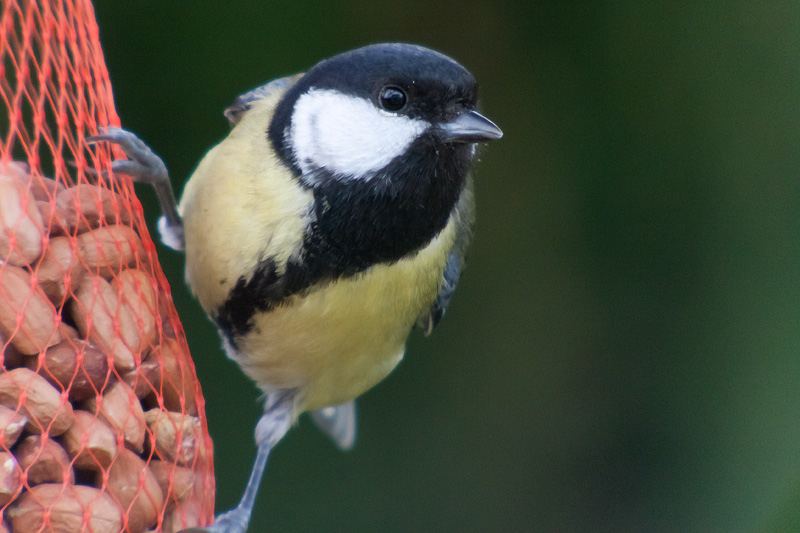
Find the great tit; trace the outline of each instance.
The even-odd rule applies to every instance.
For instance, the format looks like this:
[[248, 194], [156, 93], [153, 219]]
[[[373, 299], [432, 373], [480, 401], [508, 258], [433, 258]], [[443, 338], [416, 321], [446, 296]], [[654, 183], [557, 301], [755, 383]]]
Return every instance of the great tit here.
[[158, 226], [165, 244], [186, 253], [186, 282], [219, 330], [226, 353], [265, 392], [265, 410], [256, 427], [257, 458], [240, 506], [219, 516], [206, 531], [245, 532], [269, 452], [303, 412], [312, 411], [313, 419], [343, 448], [351, 447], [355, 434], [354, 399], [386, 377], [403, 357], [406, 340], [415, 324], [428, 335], [443, 316], [459, 278], [473, 222], [473, 189], [469, 172], [476, 155], [476, 143], [501, 138], [501, 129], [477, 112], [477, 85], [471, 73], [450, 57], [420, 46], [393, 43], [370, 45], [323, 60], [304, 74], [278, 79], [239, 97], [225, 112], [233, 131], [204, 157], [186, 185], [178, 208], [164, 164], [134, 134], [112, 127], [90, 140], [118, 143], [130, 159], [113, 162], [112, 170], [155, 186], [163, 213]]

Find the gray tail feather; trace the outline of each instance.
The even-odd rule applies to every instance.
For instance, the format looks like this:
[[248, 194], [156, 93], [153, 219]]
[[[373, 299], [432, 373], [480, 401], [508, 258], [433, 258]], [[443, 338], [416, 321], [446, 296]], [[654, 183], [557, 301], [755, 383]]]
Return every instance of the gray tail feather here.
[[355, 400], [336, 406], [330, 406], [311, 412], [311, 417], [315, 424], [327, 435], [334, 441], [340, 449], [345, 450], [351, 449], [355, 442], [356, 432], [356, 417]]

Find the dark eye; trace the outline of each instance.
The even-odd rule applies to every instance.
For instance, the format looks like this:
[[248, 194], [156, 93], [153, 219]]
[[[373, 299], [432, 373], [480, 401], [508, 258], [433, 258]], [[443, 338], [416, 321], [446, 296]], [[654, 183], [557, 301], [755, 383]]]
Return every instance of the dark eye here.
[[405, 106], [407, 99], [406, 95], [400, 87], [392, 86], [386, 86], [380, 90], [379, 100], [381, 105], [386, 111], [395, 112], [400, 110]]

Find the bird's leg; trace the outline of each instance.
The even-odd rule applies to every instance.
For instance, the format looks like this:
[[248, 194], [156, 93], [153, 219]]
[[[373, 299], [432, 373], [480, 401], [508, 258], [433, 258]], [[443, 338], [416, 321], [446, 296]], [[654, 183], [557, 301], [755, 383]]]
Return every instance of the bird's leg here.
[[167, 246], [176, 250], [184, 250], [184, 233], [182, 221], [177, 209], [177, 204], [175, 199], [166, 167], [162, 160], [142, 141], [134, 134], [126, 130], [115, 127], [108, 127], [103, 129], [99, 135], [86, 138], [87, 143], [92, 144], [101, 141], [106, 141], [118, 145], [129, 159], [113, 161], [111, 168], [113, 172], [130, 176], [137, 182], [150, 184], [155, 189], [162, 213], [158, 223], [158, 228], [163, 243]]
[[265, 411], [257, 424], [255, 434], [257, 446], [257, 454], [249, 480], [239, 504], [235, 508], [217, 516], [213, 525], [203, 528], [193, 528], [183, 530], [179, 533], [242, 533], [246, 532], [254, 506], [256, 497], [264, 472], [269, 454], [274, 446], [280, 441], [292, 425], [292, 413], [295, 393], [294, 389], [268, 394], [265, 403]]

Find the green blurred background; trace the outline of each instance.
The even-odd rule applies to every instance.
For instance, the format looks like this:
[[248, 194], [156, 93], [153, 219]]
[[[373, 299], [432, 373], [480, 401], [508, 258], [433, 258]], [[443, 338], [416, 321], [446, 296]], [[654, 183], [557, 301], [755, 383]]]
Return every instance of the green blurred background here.
[[[469, 264], [447, 317], [429, 340], [413, 334], [405, 360], [389, 378], [359, 400], [359, 439], [352, 453], [339, 453], [306, 419], [280, 445], [271, 460], [250, 531], [800, 531], [800, 159], [800, 9], [796, 1], [671, 2], [666, 0], [609, 2], [436, 0], [379, 2], [98, 0], [96, 10], [122, 125], [139, 133], [166, 160], [178, 191], [206, 150], [225, 136], [228, 127], [220, 112], [239, 94], [274, 78], [306, 69], [320, 59], [370, 42], [396, 40], [422, 43], [452, 55], [473, 71], [482, 86], [483, 110], [504, 129], [506, 137], [485, 149], [477, 173], [479, 219]], [[223, 355], [214, 330], [182, 283], [182, 256], [159, 247], [204, 388], [215, 451], [220, 511], [238, 502], [254, 455], [253, 426], [260, 413], [256, 389]], [[152, 191], [141, 189], [151, 227], [156, 215]]]

